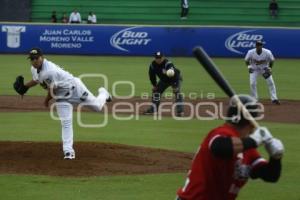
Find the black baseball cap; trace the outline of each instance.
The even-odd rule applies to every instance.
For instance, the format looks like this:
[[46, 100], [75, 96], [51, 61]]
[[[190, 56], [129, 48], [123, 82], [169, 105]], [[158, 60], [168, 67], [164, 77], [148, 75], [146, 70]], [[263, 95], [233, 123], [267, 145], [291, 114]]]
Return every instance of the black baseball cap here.
[[159, 59], [163, 57], [164, 56], [162, 52], [161, 51], [157, 51], [154, 56], [155, 58]]
[[265, 44], [265, 42], [261, 40], [257, 40], [256, 42], [256, 46], [261, 46]]
[[36, 47], [35, 47], [31, 49], [29, 53], [28, 59], [33, 59], [38, 58], [38, 57], [43, 55], [42, 50], [40, 48]]

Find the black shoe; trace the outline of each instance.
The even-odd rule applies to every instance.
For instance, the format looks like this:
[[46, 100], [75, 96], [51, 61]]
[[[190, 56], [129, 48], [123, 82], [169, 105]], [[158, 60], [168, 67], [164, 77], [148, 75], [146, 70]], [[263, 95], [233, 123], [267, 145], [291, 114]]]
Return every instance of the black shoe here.
[[272, 103], [278, 105], [280, 105], [281, 104], [279, 100], [272, 100]]
[[101, 93], [109, 97], [106, 98], [106, 102], [111, 102], [112, 101], [112, 97], [110, 93], [103, 87], [100, 87], [98, 90], [99, 96]]
[[64, 155], [64, 160], [71, 160], [75, 159], [75, 152], [66, 152]]
[[112, 102], [112, 96], [110, 94], [109, 96], [106, 100], [106, 102]]

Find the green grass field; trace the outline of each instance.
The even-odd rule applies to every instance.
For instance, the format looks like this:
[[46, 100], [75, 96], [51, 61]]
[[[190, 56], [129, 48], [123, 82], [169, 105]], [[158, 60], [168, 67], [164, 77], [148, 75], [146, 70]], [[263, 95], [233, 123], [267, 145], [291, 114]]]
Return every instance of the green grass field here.
[[[0, 175], [1, 199], [9, 200], [22, 199], [69, 200], [95, 199], [104, 200], [130, 200], [134, 199], [153, 200], [161, 200], [174, 199], [176, 190], [183, 185], [186, 173], [172, 173], [166, 174], [105, 177], [69, 178], [42, 176], [16, 175]], [[223, 121], [200, 121], [195, 119], [187, 121], [177, 121], [167, 117], [157, 122], [150, 117], [141, 116], [139, 120], [119, 121], [115, 120], [109, 114], [107, 126], [102, 128], [83, 128], [74, 123], [75, 141], [107, 142], [167, 149], [188, 152], [195, 152], [200, 142], [209, 130]], [[283, 161], [283, 170], [282, 177], [277, 184], [268, 184], [261, 181], [250, 181], [240, 192], [239, 200], [280, 200], [284, 199], [295, 200], [300, 200], [299, 187], [300, 183], [299, 162], [298, 133], [300, 129], [300, 124], [264, 123], [262, 125], [268, 126], [274, 135], [284, 141], [286, 152]], [[81, 56], [55, 56], [49, 55], [49, 59], [59, 64], [77, 76], [84, 73], [101, 73], [107, 75], [110, 89], [115, 81], [130, 80], [135, 84], [135, 95], [139, 97], [140, 93], [149, 92], [151, 88], [147, 76], [148, 66], [152, 58], [148, 57], [103, 57]], [[0, 112], [0, 141], [55, 141], [60, 142], [60, 125], [58, 121], [51, 120], [48, 112], [8, 113]], [[181, 70], [184, 76], [183, 93], [196, 92], [200, 97], [210, 93], [216, 93], [217, 98], [225, 96], [193, 58], [182, 58], [176, 57], [171, 59]], [[300, 81], [297, 77], [300, 71], [298, 66], [299, 60], [277, 59], [274, 68], [274, 78], [277, 86], [280, 99], [300, 99], [299, 89]], [[30, 77], [30, 67], [25, 55], [0, 55], [0, 95], [14, 95], [12, 84], [16, 75], [23, 74], [27, 81]], [[248, 80], [247, 71], [242, 59], [214, 59], [238, 93], [248, 93]], [[267, 88], [264, 80], [259, 79], [259, 93], [262, 98], [268, 98]], [[93, 79], [85, 81], [92, 92], [96, 92], [97, 87], [102, 84], [100, 80]], [[96, 113], [84, 113], [84, 121], [89, 122], [95, 122], [100, 116]], [[37, 87], [28, 93], [28, 95], [45, 95], [41, 88]], [[119, 88], [118, 94], [127, 95], [128, 91], [125, 86]], [[263, 149], [260, 150], [266, 156]]]
[[[85, 56], [56, 56], [52, 55], [47, 58], [65, 68], [76, 76], [83, 74], [105, 74], [108, 78], [108, 85], [110, 90], [116, 81], [132, 81], [135, 85], [135, 96], [139, 96], [145, 92], [150, 92], [151, 88], [148, 76], [148, 68], [152, 58], [148, 57], [107, 57]], [[207, 96], [207, 93], [214, 93], [219, 97], [225, 96], [222, 92], [211, 79], [194, 58], [189, 58], [175, 57], [169, 59], [182, 71], [183, 77], [183, 92], [187, 94], [191, 92], [196, 92], [200, 98]], [[300, 70], [299, 65], [299, 60], [295, 59], [291, 60], [283, 59], [279, 59], [275, 63], [273, 73], [278, 92], [279, 98], [284, 99], [300, 99], [300, 93], [297, 86], [300, 86], [300, 80], [298, 76]], [[1, 62], [0, 75], [0, 95], [9, 94], [15, 94], [12, 88], [12, 84], [16, 75], [23, 74], [26, 80], [31, 79], [30, 64], [25, 55], [0, 55]], [[240, 59], [220, 59], [213, 59], [238, 93], [249, 93], [249, 82], [247, 69], [242, 58]], [[84, 80], [92, 92], [96, 92], [98, 87], [103, 83], [96, 78], [84, 79]], [[261, 98], [269, 98], [266, 83], [261, 77], [258, 83], [258, 90]], [[117, 94], [124, 95], [128, 95], [128, 85], [118, 87]], [[28, 95], [45, 95], [44, 91], [37, 87], [29, 92]]]

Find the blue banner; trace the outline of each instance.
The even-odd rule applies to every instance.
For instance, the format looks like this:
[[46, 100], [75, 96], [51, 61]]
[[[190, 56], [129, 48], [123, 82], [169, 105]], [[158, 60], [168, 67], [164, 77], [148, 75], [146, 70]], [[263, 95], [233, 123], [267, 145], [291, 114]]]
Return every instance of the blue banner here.
[[171, 27], [153, 26], [123, 26], [101, 25], [70, 25], [16, 24], [1, 24], [0, 41], [0, 53], [27, 53], [31, 47], [41, 47], [46, 54], [71, 54], [94, 55], [133, 55], [150, 56], [156, 51], [160, 50], [168, 56], [192, 56], [192, 49], [196, 46], [201, 46], [207, 51], [210, 56], [223, 57], [243, 57], [249, 49], [254, 48], [256, 40], [263, 40], [266, 42], [265, 47], [271, 50], [275, 57], [300, 58], [300, 52], [298, 48], [300, 45], [300, 29], [282, 28], [260, 28], [220, 27], [179, 27], [175, 26]]

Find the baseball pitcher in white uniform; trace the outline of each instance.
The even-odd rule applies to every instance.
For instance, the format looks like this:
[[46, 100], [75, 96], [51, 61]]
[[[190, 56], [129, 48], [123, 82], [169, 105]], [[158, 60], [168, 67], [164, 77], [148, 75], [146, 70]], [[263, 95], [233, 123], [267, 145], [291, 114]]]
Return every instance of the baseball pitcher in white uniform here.
[[248, 51], [245, 57], [245, 61], [249, 71], [251, 95], [252, 96], [257, 99], [258, 99], [257, 88], [257, 76], [262, 75], [266, 81], [268, 86], [271, 99], [273, 104], [275, 104], [280, 105], [280, 101], [279, 101], [277, 96], [275, 84], [272, 75], [272, 69], [274, 61], [275, 60], [273, 55], [271, 51], [263, 47], [264, 42], [260, 41], [256, 41], [256, 48], [252, 49]]
[[51, 99], [54, 99], [57, 112], [61, 122], [62, 130], [62, 141], [63, 145], [64, 159], [75, 159], [75, 151], [73, 147], [73, 115], [73, 105], [83, 103], [91, 109], [95, 111], [100, 112], [105, 103], [111, 101], [111, 97], [109, 93], [105, 88], [101, 87], [98, 90], [99, 94], [96, 98], [87, 88], [81, 80], [63, 69], [54, 63], [45, 59], [40, 48], [34, 48], [30, 50], [29, 57], [32, 67], [31, 65], [32, 80], [24, 84], [24, 79], [22, 76], [18, 76], [14, 85], [15, 90], [21, 95], [24, 95], [28, 89], [39, 84], [49, 91], [45, 99], [44, 104], [47, 108]]

